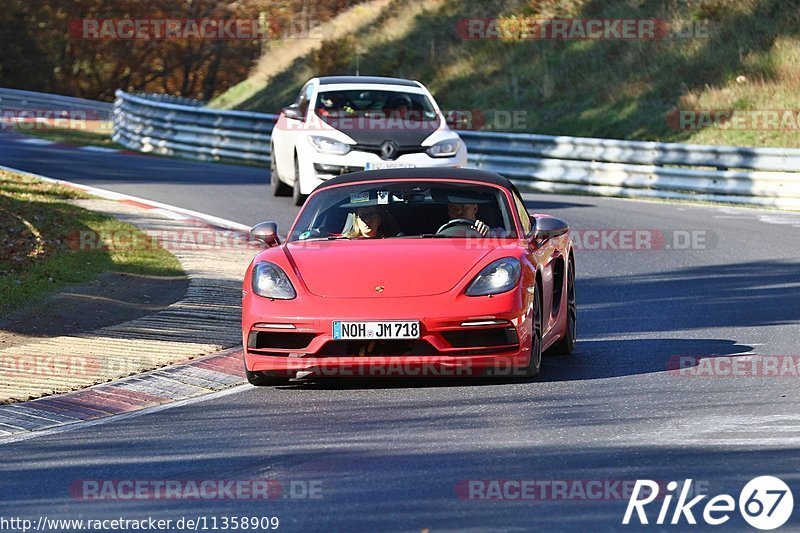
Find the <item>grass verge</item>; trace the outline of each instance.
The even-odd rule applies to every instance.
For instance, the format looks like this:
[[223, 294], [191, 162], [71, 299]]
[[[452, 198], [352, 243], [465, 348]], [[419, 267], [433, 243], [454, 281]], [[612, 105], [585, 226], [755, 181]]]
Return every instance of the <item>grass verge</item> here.
[[85, 209], [73, 204], [71, 200], [91, 198], [82, 192], [16, 173], [0, 170], [0, 296], [0, 317], [5, 315], [66, 285], [85, 282], [104, 272], [117, 272], [161, 276], [185, 276], [183, 269], [175, 256], [162, 248], [134, 249], [80, 250], [76, 240], [82, 231], [113, 234], [124, 233], [133, 237], [145, 237], [136, 227], [107, 215]]
[[124, 147], [114, 142], [111, 137], [110, 127], [100, 126], [92, 129], [82, 128], [44, 127], [31, 127], [27, 124], [15, 124], [13, 129], [17, 132], [56, 142], [77, 146], [95, 146], [114, 149], [124, 149]]
[[[237, 109], [274, 112], [291, 102], [308, 77], [354, 73], [358, 61], [361, 75], [386, 75], [420, 80], [428, 86], [443, 109], [469, 110], [486, 129], [547, 134], [721, 145], [800, 147], [800, 120], [797, 95], [800, 90], [800, 12], [795, 3], [776, 0], [707, 0], [700, 2], [661, 2], [657, 0], [604, 0], [538, 1], [498, 0], [490, 2], [393, 0], [386, 16], [341, 37], [331, 36], [319, 46], [325, 54], [306, 53], [281, 71], [250, 80], [256, 90], [246, 98], [217, 98]], [[515, 21], [562, 18], [581, 20], [660, 19], [676, 34], [657, 39], [608, 40], [572, 39], [536, 40], [510, 33], [508, 38], [465, 38], [463, 28], [467, 21], [492, 20], [513, 30]], [[683, 127], [672, 122], [676, 111], [716, 117], [712, 123], [700, 122]], [[763, 122], [774, 111], [782, 118], [778, 126]], [[742, 118], [744, 126], [723, 117], [733, 113]]]

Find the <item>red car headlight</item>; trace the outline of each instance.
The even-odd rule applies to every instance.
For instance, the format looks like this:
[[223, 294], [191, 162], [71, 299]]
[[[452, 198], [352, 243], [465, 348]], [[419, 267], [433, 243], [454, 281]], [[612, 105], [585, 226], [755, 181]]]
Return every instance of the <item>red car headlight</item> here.
[[252, 277], [252, 288], [254, 293], [260, 296], [267, 298], [288, 300], [293, 299], [297, 296], [296, 292], [291, 282], [285, 272], [278, 265], [265, 261], [257, 263], [253, 268]]
[[518, 259], [511, 257], [507, 257], [495, 261], [486, 266], [474, 279], [467, 288], [466, 293], [467, 296], [479, 296], [502, 293], [510, 290], [516, 286], [519, 281], [521, 274], [521, 265]]

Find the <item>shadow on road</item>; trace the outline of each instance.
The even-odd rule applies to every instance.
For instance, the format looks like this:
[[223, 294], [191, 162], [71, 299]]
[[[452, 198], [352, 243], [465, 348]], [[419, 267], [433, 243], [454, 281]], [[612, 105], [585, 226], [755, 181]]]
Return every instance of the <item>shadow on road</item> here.
[[800, 262], [771, 260], [767, 261], [693, 267], [667, 272], [638, 275], [616, 275], [600, 278], [582, 279], [578, 277], [580, 323], [593, 334], [600, 335], [690, 331], [711, 328], [738, 328], [796, 324], [800, 319]]

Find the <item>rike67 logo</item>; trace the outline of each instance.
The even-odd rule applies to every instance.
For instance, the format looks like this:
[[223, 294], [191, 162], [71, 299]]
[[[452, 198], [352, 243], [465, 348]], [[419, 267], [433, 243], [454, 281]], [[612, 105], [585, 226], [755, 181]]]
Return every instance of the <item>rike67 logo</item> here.
[[[652, 480], [637, 480], [629, 500], [622, 524], [638, 523], [644, 525], [650, 524], [654, 508], [659, 508], [655, 524], [660, 525], [697, 525], [696, 513], [706, 524], [714, 526], [725, 524], [737, 509], [747, 523], [760, 530], [773, 530], [785, 524], [791, 516], [793, 509], [793, 495], [787, 484], [777, 477], [769, 476], [760, 476], [749, 481], [740, 492], [737, 503], [733, 496], [726, 494], [717, 495], [703, 502], [709, 496], [704, 494], [692, 496], [692, 479], [686, 479], [680, 488], [678, 482], [672, 481], [667, 484], [665, 495], [658, 492], [664, 486]], [[660, 509], [657, 503], [651, 510], [650, 517], [644, 508], [655, 501], [660, 501]], [[672, 501], [677, 495], [677, 500], [673, 508]]]

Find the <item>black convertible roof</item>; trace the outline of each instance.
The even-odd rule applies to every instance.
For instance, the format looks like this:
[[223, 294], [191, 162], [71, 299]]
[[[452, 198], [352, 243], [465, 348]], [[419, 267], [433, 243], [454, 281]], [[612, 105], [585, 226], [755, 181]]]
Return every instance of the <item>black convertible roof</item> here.
[[320, 85], [337, 84], [386, 84], [403, 86], [420, 87], [420, 83], [416, 81], [405, 79], [389, 77], [363, 76], [326, 76], [324, 77], [319, 77], [319, 81]]
[[409, 168], [374, 170], [349, 173], [338, 176], [324, 182], [317, 187], [318, 190], [338, 185], [352, 183], [369, 180], [384, 179], [457, 179], [501, 186], [512, 191], [516, 189], [512, 182], [499, 174], [483, 170], [462, 168], [423, 168]]

